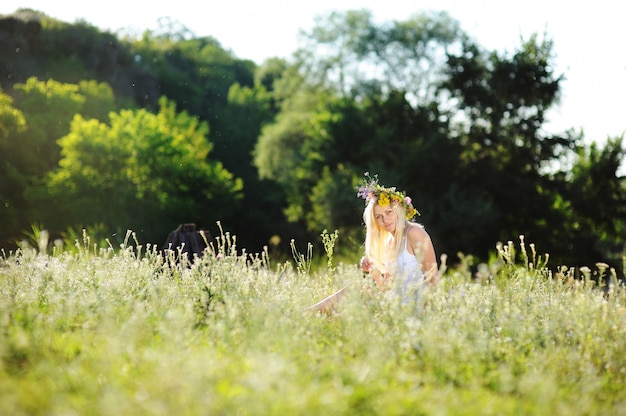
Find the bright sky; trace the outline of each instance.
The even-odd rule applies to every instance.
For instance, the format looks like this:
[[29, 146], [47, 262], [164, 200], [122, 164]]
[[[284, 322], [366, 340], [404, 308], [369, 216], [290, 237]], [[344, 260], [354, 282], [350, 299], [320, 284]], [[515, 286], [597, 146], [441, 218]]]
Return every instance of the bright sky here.
[[413, 14], [428, 10], [445, 11], [461, 23], [462, 28], [484, 48], [501, 52], [511, 52], [520, 45], [520, 37], [527, 39], [533, 33], [545, 34], [554, 42], [555, 70], [567, 78], [562, 84], [561, 104], [549, 114], [546, 130], [556, 133], [569, 128], [584, 129], [587, 140], [603, 143], [607, 138], [625, 134], [626, 127], [626, 26], [620, 0], [528, 0], [524, 1], [490, 0], [475, 1], [461, 0], [318, 0], [309, 2], [293, 0], [203, 0], [189, 0], [140, 2], [129, 0], [86, 1], [56, 0], [2, 0], [0, 14], [9, 14], [17, 9], [26, 7], [41, 11], [50, 16], [70, 23], [82, 19], [105, 30], [134, 29], [140, 33], [147, 29], [157, 29], [159, 17], [169, 17], [183, 24], [198, 36], [212, 36], [239, 57], [261, 63], [268, 57], [288, 57], [298, 48], [298, 31], [313, 27], [315, 17], [334, 11], [369, 9], [377, 21], [405, 20]]

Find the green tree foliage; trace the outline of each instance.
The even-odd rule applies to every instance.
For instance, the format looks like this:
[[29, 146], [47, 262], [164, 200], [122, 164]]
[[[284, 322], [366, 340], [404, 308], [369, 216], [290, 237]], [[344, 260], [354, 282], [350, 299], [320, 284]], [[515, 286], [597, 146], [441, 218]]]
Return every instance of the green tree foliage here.
[[18, 9], [13, 15], [0, 19], [0, 49], [4, 52], [0, 58], [0, 84], [7, 92], [14, 83], [24, 83], [29, 77], [36, 77], [43, 80], [53, 79], [59, 82], [77, 84], [82, 80], [89, 79], [108, 84], [116, 91], [116, 99], [124, 101], [126, 97], [144, 96], [147, 92], [143, 85], [150, 85], [150, 79], [135, 64], [127, 46], [111, 33], [101, 31], [94, 26], [82, 21], [67, 23], [51, 18], [44, 13], [28, 9]]
[[25, 84], [18, 84], [14, 86], [16, 104], [24, 114], [29, 127], [23, 142], [29, 150], [30, 159], [27, 164], [37, 176], [42, 176], [57, 165], [60, 157], [56, 141], [69, 132], [69, 126], [73, 116], [80, 112], [85, 101], [85, 97], [79, 93], [78, 85], [61, 83], [54, 80], [40, 81], [36, 78], [30, 77]]
[[27, 8], [0, 19], [0, 86], [16, 100], [1, 101], [0, 186], [4, 203], [1, 234], [37, 222], [54, 225], [106, 223], [113, 230], [132, 228], [158, 239], [181, 221], [211, 222], [220, 219], [249, 247], [256, 250], [275, 233], [290, 238], [318, 241], [321, 229], [338, 230], [359, 244], [361, 206], [352, 189], [365, 172], [378, 173], [382, 183], [396, 185], [412, 196], [439, 252], [453, 255], [458, 251], [486, 257], [498, 240], [515, 239], [519, 233], [552, 255], [552, 262], [570, 264], [603, 260], [615, 265], [624, 249], [624, 179], [616, 174], [625, 156], [621, 139], [586, 149], [579, 134], [569, 131], [554, 136], [544, 132], [545, 112], [558, 102], [561, 78], [552, 68], [552, 42], [533, 36], [509, 55], [481, 50], [460, 28], [459, 23], [444, 13], [424, 13], [399, 21], [376, 23], [367, 10], [332, 13], [319, 19], [291, 60], [271, 59], [260, 65], [236, 57], [211, 37], [198, 38], [181, 24], [165, 19], [158, 30], [147, 32], [140, 38], [119, 38], [81, 21], [69, 25]]
[[286, 232], [281, 225], [284, 221], [280, 207], [283, 202], [282, 190], [273, 182], [260, 179], [256, 168], [253, 163], [253, 151], [263, 125], [272, 120], [274, 115], [272, 95], [263, 84], [256, 82], [254, 87], [243, 86], [237, 83], [230, 88], [228, 95], [228, 104], [221, 115], [222, 121], [229, 125], [228, 140], [222, 140], [214, 148], [214, 158], [221, 161], [227, 169], [242, 180], [244, 185], [242, 205], [246, 207], [254, 207], [254, 209], [244, 209], [233, 218], [231, 224], [239, 237], [239, 242], [249, 250], [260, 251], [272, 236]]
[[[19, 102], [24, 96], [35, 101], [46, 98], [42, 91], [56, 96], [53, 100], [60, 100], [58, 92], [52, 91], [45, 84], [69, 86], [59, 81], [73, 81], [72, 87], [78, 99], [86, 98], [83, 106], [69, 111], [67, 105], [53, 106], [54, 112], [33, 113], [32, 117], [25, 113], [30, 128], [26, 133], [30, 142], [27, 146], [35, 149], [29, 156], [37, 156], [37, 148], [47, 145], [51, 152], [41, 152], [49, 157], [49, 163], [39, 165], [38, 177], [55, 167], [59, 158], [57, 140], [68, 132], [69, 123], [76, 112], [86, 119], [93, 117], [105, 122], [108, 113], [123, 104], [126, 108], [141, 107], [158, 111], [157, 99], [164, 95], [176, 102], [179, 108], [212, 125], [208, 142], [216, 143], [220, 151], [214, 151], [217, 157], [233, 154], [250, 154], [245, 149], [250, 136], [261, 127], [252, 125], [255, 118], [248, 124], [251, 129], [247, 137], [241, 138], [240, 131], [228, 132], [239, 128], [240, 120], [226, 117], [229, 90], [233, 84], [253, 88], [253, 72], [255, 65], [250, 61], [237, 59], [211, 38], [194, 39], [193, 34], [169, 26], [153, 33], [148, 32], [141, 40], [128, 38], [121, 40], [109, 33], [104, 33], [84, 22], [69, 24], [55, 20], [40, 12], [21, 8], [11, 16], [0, 19], [0, 49], [8, 53], [0, 55], [0, 81], [9, 91], [15, 82], [29, 82], [28, 77], [38, 77], [44, 85], [26, 91], [20, 90], [15, 92]], [[103, 81], [112, 86], [115, 108], [111, 108], [111, 97], [103, 95]], [[55, 118], [57, 123], [52, 130], [41, 128], [42, 122], [53, 122]], [[242, 107], [235, 103], [239, 110], [230, 111], [236, 117]], [[45, 110], [45, 104], [37, 103], [40, 111]], [[42, 143], [34, 143], [36, 135]], [[231, 210], [233, 219], [238, 214]], [[241, 146], [241, 152], [233, 151]], [[83, 81], [90, 78], [97, 81]]]
[[41, 81], [34, 77], [30, 77], [24, 84], [14, 84], [14, 93], [16, 106], [20, 108], [29, 125], [21, 140], [23, 147], [28, 149], [25, 155], [31, 160], [24, 160], [24, 173], [31, 173], [41, 176], [57, 166], [60, 156], [57, 140], [68, 133], [71, 120], [75, 114], [81, 114], [86, 118], [96, 118], [102, 121], [106, 121], [109, 112], [115, 110], [115, 101], [112, 89], [106, 84], [93, 81], [82, 80], [78, 85], [62, 83], [53, 80]]
[[593, 142], [589, 148], [580, 148], [577, 154], [578, 158], [572, 167], [571, 178], [567, 183], [563, 201], [559, 201], [563, 205], [563, 211], [567, 213], [564, 231], [568, 233], [567, 243], [562, 245], [558, 254], [568, 263], [581, 262], [585, 264], [593, 264], [601, 258], [617, 269], [624, 268], [623, 258], [626, 254], [626, 181], [616, 175], [626, 155], [622, 137], [612, 138], [602, 147]]
[[91, 80], [81, 80], [78, 84], [78, 92], [86, 98], [83, 106], [80, 111], [80, 114], [87, 118], [94, 118], [100, 121], [107, 121], [109, 113], [116, 110], [118, 107], [116, 104], [114, 92], [108, 84]]
[[[407, 189], [419, 201], [422, 210], [431, 214], [440, 206], [432, 197], [447, 187], [455, 166], [454, 160], [459, 151], [458, 146], [447, 138], [445, 121], [449, 116], [427, 100], [436, 94], [436, 71], [418, 69], [433, 66], [444, 58], [440, 52], [464, 38], [457, 24], [446, 15], [420, 16], [388, 26], [378, 27], [374, 25], [368, 12], [350, 12], [343, 14], [333, 13], [328, 23], [322, 22], [308, 35], [311, 43], [297, 53], [299, 71], [293, 71], [284, 76], [282, 85], [289, 91], [274, 124], [267, 126], [259, 138], [255, 156], [260, 175], [278, 181], [286, 191], [288, 220], [301, 221], [311, 232], [322, 227], [331, 229], [348, 228], [354, 232], [360, 225], [360, 203], [354, 199], [354, 187], [365, 171], [380, 173], [381, 179]], [[394, 67], [403, 59], [408, 60], [408, 55], [414, 58], [404, 72], [394, 74]], [[415, 80], [427, 75], [434, 84], [414, 84]], [[327, 193], [322, 189], [334, 182]], [[381, 72], [370, 70], [377, 67]]]
[[110, 115], [110, 125], [94, 119], [86, 120], [78, 114], [72, 122], [70, 133], [59, 141], [63, 156], [58, 170], [51, 175], [48, 186], [56, 208], [54, 217], [59, 227], [92, 225], [102, 223], [111, 231], [123, 232], [128, 228], [137, 231], [144, 240], [161, 243], [170, 231], [182, 222], [210, 223], [225, 217], [236, 207], [242, 183], [218, 163], [206, 159], [212, 147], [207, 140], [208, 125], [185, 112], [177, 113], [174, 103], [162, 98], [158, 115], [145, 110], [124, 110]]
[[[48, 173], [57, 168], [61, 155], [57, 140], [69, 132], [70, 121], [76, 113], [82, 113], [86, 117], [95, 117], [105, 120], [109, 111], [114, 110], [115, 102], [112, 90], [108, 85], [91, 81], [81, 81], [79, 85], [62, 83], [52, 80], [42, 81], [32, 77], [23, 84], [14, 84], [15, 108], [11, 105], [13, 100], [5, 95], [3, 99], [3, 113], [6, 118], [3, 124], [2, 153], [4, 159], [3, 164], [2, 187], [7, 190], [4, 194], [6, 206], [12, 210], [5, 219], [5, 226], [1, 235], [2, 240], [18, 238], [21, 230], [27, 229], [38, 215], [41, 208], [30, 201], [26, 194], [39, 194]], [[14, 120], [20, 120], [18, 125]]]
[[552, 42], [545, 40], [539, 41], [536, 35], [525, 42], [511, 57], [501, 56], [494, 52], [487, 56], [471, 43], [465, 44], [461, 54], [449, 56], [449, 79], [444, 85], [456, 97], [461, 99], [460, 107], [469, 121], [465, 126], [469, 131], [467, 139], [474, 143], [473, 159], [482, 154], [500, 160], [502, 164], [515, 163], [523, 170], [537, 172], [546, 167], [566, 149], [574, 149], [577, 137], [544, 135], [540, 132], [545, 119], [545, 113], [558, 99], [560, 78], [555, 75], [551, 67]]
[[305, 35], [308, 42], [295, 53], [299, 62], [309, 81], [317, 85], [330, 86], [345, 95], [363, 97], [382, 92], [403, 91], [409, 103], [426, 105], [433, 101], [437, 94], [437, 85], [445, 78], [444, 67], [447, 50], [456, 48], [466, 36], [460, 28], [459, 23], [444, 12], [416, 14], [404, 21], [395, 21], [390, 24], [375, 24], [370, 11], [365, 10], [343, 12], [333, 12], [327, 18], [318, 20], [317, 25]]
[[128, 38], [119, 39], [115, 34], [101, 31], [89, 24], [81, 21], [70, 24], [51, 18], [44, 13], [26, 9], [18, 9], [13, 15], [0, 19], [0, 51], [7, 52], [0, 55], [0, 86], [7, 90], [15, 83], [24, 83], [31, 75], [43, 80], [52, 79], [61, 82], [77, 84], [84, 79], [90, 79], [110, 85], [115, 92], [115, 97], [117, 105], [146, 107], [155, 111], [158, 107], [158, 98], [164, 95], [178, 103], [180, 108], [209, 122], [212, 126], [212, 134], [217, 135], [223, 130], [219, 116], [227, 101], [228, 89], [235, 83], [252, 87], [255, 65], [252, 61], [238, 59], [230, 52], [221, 47], [218, 41], [210, 37], [197, 38], [186, 27], [165, 19], [158, 30], [146, 32], [140, 39]]
[[[255, 64], [248, 60], [237, 59], [231, 52], [224, 49], [216, 39], [209, 37], [196, 37], [184, 26], [170, 20], [163, 20], [160, 30], [144, 33], [142, 38], [129, 44], [137, 65], [158, 81], [158, 93], [176, 102], [179, 108], [208, 122], [212, 128], [207, 139], [213, 144], [212, 158], [223, 162], [225, 168], [243, 181], [245, 188], [244, 206], [259, 206], [258, 211], [247, 208], [232, 215], [228, 224], [235, 233], [246, 236], [241, 239], [251, 247], [259, 247], [260, 241], [265, 239], [268, 231], [263, 229], [277, 223], [275, 217], [267, 218], [266, 213], [280, 211], [262, 208], [267, 206], [266, 197], [272, 196], [274, 202], [276, 192], [269, 189], [263, 190], [251, 162], [251, 152], [263, 123], [273, 117], [274, 111], [269, 108], [271, 97], [261, 84], [254, 82]], [[142, 104], [152, 109], [154, 96], [146, 96]], [[263, 187], [273, 187], [266, 183]]]
[[[486, 257], [496, 241], [512, 239], [521, 234], [556, 256], [556, 261], [577, 260], [567, 255], [564, 242], [579, 259], [590, 258], [580, 254], [590, 246], [577, 239], [567, 222], [573, 218], [568, 208], [582, 202], [571, 197], [585, 187], [559, 169], [559, 163], [571, 159], [576, 148], [581, 148], [581, 138], [570, 132], [551, 136], [542, 131], [546, 111], [558, 101], [561, 78], [551, 70], [552, 43], [531, 36], [513, 55], [483, 52], [460, 30], [457, 23], [444, 14], [415, 16], [403, 22], [374, 26], [368, 12], [333, 13], [309, 33], [309, 44], [297, 53], [297, 72], [291, 72], [288, 94], [274, 123], [264, 128], [256, 149], [256, 163], [262, 176], [275, 180], [286, 190], [288, 220], [304, 223], [308, 229], [354, 227], [354, 223], [334, 215], [350, 204], [341, 198], [365, 171], [379, 173], [382, 182], [399, 186], [413, 196], [439, 251], [451, 254], [461, 251]], [[596, 180], [613, 171], [612, 191], [594, 195], [605, 199], [612, 215], [617, 215], [621, 196], [613, 190], [623, 188], [623, 181], [614, 176], [622, 154], [614, 150], [601, 157], [603, 169], [595, 175]], [[621, 223], [613, 217], [598, 218], [599, 211], [588, 215], [589, 241], [611, 241], [620, 246], [622, 240], [608, 230]], [[606, 259], [598, 250], [588, 252]]]
[[[533, 36], [511, 56], [501, 56], [496, 53], [486, 54], [470, 43], [465, 44], [462, 53], [450, 56], [448, 68], [450, 77], [445, 86], [459, 102], [464, 117], [457, 129], [458, 138], [465, 147], [460, 159], [463, 175], [455, 181], [478, 196], [492, 208], [493, 226], [487, 236], [491, 239], [505, 240], [524, 233], [530, 241], [541, 241], [545, 250], [558, 254], [565, 234], [554, 230], [563, 228], [568, 215], [556, 202], [564, 185], [564, 176], [549, 172], [572, 152], [581, 138], [567, 133], [563, 135], [546, 135], [542, 130], [546, 112], [558, 99], [560, 77], [554, 74], [551, 67], [552, 43]], [[478, 224], [470, 224], [466, 226], [475, 236], [485, 235]], [[528, 203], [518, 203], [521, 198]]]
[[36, 48], [33, 48], [33, 44], [38, 38], [42, 30], [40, 19], [42, 14], [29, 9], [18, 9], [13, 15], [0, 17], [0, 85], [5, 91], [9, 91], [14, 82], [24, 82], [28, 77], [37, 75], [41, 67], [40, 63], [36, 57]]
[[22, 168], [21, 164], [28, 152], [19, 139], [26, 129], [26, 121], [22, 113], [13, 106], [13, 99], [0, 91], [0, 220], [3, 230], [2, 237], [9, 235], [14, 235], [19, 232], [22, 217], [28, 206], [23, 197], [23, 190], [25, 186], [25, 178], [21, 172]]
[[285, 191], [287, 201], [286, 216], [292, 222], [299, 222], [306, 226], [305, 217], [312, 207], [309, 198], [311, 189], [327, 161], [326, 156], [328, 152], [329, 139], [332, 139], [327, 128], [329, 123], [333, 122], [335, 115], [329, 104], [324, 101], [322, 94], [314, 95], [298, 94], [299, 101], [294, 97], [289, 100], [290, 107], [279, 114], [275, 122], [265, 127], [255, 149], [255, 162], [261, 178], [276, 181]]
[[11, 151], [17, 147], [17, 143], [11, 143], [10, 140], [20, 133], [26, 130], [26, 121], [22, 112], [13, 106], [13, 98], [0, 91], [0, 146], [1, 154], [5, 163], [12, 162], [13, 158], [9, 156]]
[[229, 90], [234, 83], [253, 88], [255, 64], [250, 61], [237, 59], [231, 52], [224, 49], [217, 40], [211, 37], [193, 37], [190, 31], [183, 26], [173, 33], [167, 31], [146, 32], [140, 40], [130, 42], [129, 46], [138, 67], [150, 74], [158, 84], [158, 96], [148, 95], [138, 104], [150, 107], [156, 105], [156, 99], [163, 95], [174, 101], [184, 110], [211, 123], [211, 139], [217, 146], [221, 140], [228, 141], [231, 137], [228, 132], [230, 124], [222, 122], [221, 115], [227, 105]]

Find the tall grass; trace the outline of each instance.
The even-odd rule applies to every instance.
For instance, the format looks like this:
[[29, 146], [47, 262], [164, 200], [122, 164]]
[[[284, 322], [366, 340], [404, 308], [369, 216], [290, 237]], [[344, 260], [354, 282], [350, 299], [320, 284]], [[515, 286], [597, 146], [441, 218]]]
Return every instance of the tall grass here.
[[[507, 414], [626, 414], [626, 303], [624, 290], [610, 269], [601, 264], [581, 270], [562, 267], [551, 271], [530, 245], [529, 253], [523, 242], [498, 246], [498, 258], [472, 272], [467, 264], [445, 270], [438, 288], [426, 289], [419, 304], [405, 304], [379, 291], [362, 277], [355, 264], [334, 264], [332, 254], [337, 235], [323, 233], [328, 267], [310, 271], [311, 254], [300, 255], [293, 242], [295, 263], [272, 264], [267, 252], [253, 254], [237, 249], [235, 237], [222, 233], [202, 258], [177, 261], [177, 253], [162, 253], [155, 247], [137, 245], [130, 233], [120, 247], [99, 248], [85, 234], [72, 250], [46, 250], [43, 244], [4, 254], [0, 262], [0, 415], [87, 414], [91, 415], [324, 414], [467, 414], [484, 415]], [[306, 307], [347, 283], [351, 288], [333, 315], [306, 312]]]

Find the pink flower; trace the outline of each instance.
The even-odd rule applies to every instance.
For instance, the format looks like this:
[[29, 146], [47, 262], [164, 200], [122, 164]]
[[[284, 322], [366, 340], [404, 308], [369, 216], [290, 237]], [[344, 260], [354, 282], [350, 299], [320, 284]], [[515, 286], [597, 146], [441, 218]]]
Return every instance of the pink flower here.
[[410, 205], [412, 203], [412, 199], [410, 197], [406, 196], [405, 199], [405, 204]]

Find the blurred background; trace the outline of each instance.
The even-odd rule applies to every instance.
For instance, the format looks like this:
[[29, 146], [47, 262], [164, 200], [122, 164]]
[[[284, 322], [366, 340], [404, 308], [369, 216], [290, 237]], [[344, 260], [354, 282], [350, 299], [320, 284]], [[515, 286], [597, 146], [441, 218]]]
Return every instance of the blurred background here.
[[460, 252], [486, 261], [494, 254], [496, 242], [524, 238], [541, 253], [550, 253], [550, 265], [590, 265], [601, 260], [623, 271], [626, 231], [626, 188], [624, 178], [624, 105], [617, 100], [626, 92], [626, 55], [619, 44], [626, 30], [617, 24], [614, 1], [562, 8], [533, 1], [513, 7], [489, 1], [471, 7], [461, 2], [423, 2], [412, 8], [403, 4], [343, 3], [340, 9], [322, 1], [310, 6], [281, 2], [208, 4], [198, 7], [179, 2], [176, 9], [157, 2], [149, 8], [112, 1], [86, 8], [31, 1], [27, 7], [3, 3], [0, 19], [0, 245], [8, 251], [43, 228], [69, 243], [85, 228], [98, 240], [120, 241], [131, 228], [141, 241], [160, 245], [180, 223], [192, 222], [216, 235], [218, 222], [237, 238], [238, 246], [254, 253], [267, 246], [278, 255], [289, 252], [290, 241], [319, 243], [322, 230], [339, 230], [338, 251], [347, 261], [361, 256], [363, 201], [356, 198], [356, 189], [366, 172], [410, 194], [438, 251], [455, 263]]

